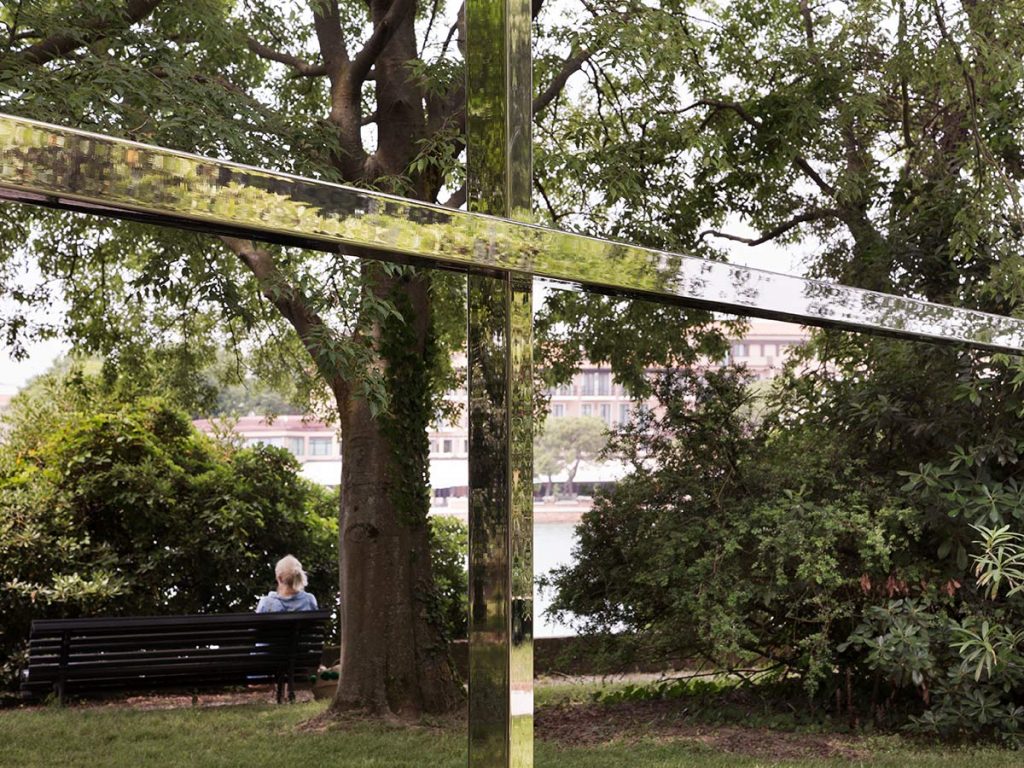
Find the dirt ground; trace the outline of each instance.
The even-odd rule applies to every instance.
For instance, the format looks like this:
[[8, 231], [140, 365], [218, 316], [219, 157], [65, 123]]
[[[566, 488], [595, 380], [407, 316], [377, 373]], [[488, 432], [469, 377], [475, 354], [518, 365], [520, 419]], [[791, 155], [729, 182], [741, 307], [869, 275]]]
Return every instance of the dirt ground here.
[[569, 704], [540, 708], [536, 714], [535, 733], [538, 738], [575, 746], [587, 746], [613, 742], [630, 742], [641, 738], [697, 742], [721, 751], [771, 759], [820, 758], [858, 759], [868, 756], [869, 752], [857, 737], [823, 733], [795, 733], [727, 725], [709, 725], [688, 721], [686, 707], [677, 701], [632, 701], [610, 704]]

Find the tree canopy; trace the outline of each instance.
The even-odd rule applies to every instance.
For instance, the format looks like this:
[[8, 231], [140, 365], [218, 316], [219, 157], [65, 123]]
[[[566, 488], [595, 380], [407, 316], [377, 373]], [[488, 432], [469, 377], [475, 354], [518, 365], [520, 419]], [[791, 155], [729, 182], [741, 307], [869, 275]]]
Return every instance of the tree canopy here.
[[581, 462], [595, 460], [606, 445], [606, 425], [601, 419], [591, 416], [552, 418], [544, 427], [534, 444], [534, 470], [536, 475], [549, 477], [549, 495], [553, 493], [551, 477], [565, 470], [567, 475], [566, 483], [568, 494], [572, 493], [573, 482]]

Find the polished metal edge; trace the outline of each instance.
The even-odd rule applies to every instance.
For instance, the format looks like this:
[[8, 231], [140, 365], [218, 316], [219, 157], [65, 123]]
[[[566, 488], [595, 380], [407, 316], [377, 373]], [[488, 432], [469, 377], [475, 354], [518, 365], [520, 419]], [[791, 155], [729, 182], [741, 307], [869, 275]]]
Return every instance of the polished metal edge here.
[[510, 305], [506, 293], [507, 279], [471, 274], [468, 279], [468, 349], [469, 435], [468, 472], [469, 494], [469, 688], [468, 761], [471, 768], [508, 768], [510, 759], [510, 657], [511, 653], [510, 528], [510, 387], [508, 363], [508, 333]]
[[0, 114], [0, 193], [8, 199], [251, 237], [338, 252], [351, 245], [371, 250], [382, 258], [490, 274], [514, 272], [579, 284], [587, 289], [738, 314], [926, 340], [960, 342], [979, 348], [1016, 353], [1024, 352], [1024, 320], [953, 307], [577, 235], [478, 213], [469, 213], [381, 194], [217, 160]]
[[[469, 502], [470, 543], [469, 718], [468, 762], [471, 768], [533, 768], [533, 634], [532, 277], [507, 271], [496, 278], [472, 273], [468, 280], [468, 386], [470, 403]], [[471, 211], [522, 220], [530, 217], [532, 173], [532, 95], [530, 42], [531, 8], [530, 0], [467, 0], [465, 11], [467, 63], [467, 201]]]
[[509, 482], [510, 504], [509, 538], [510, 652], [509, 660], [510, 768], [531, 768], [533, 764], [533, 697], [534, 677], [533, 612], [534, 608], [533, 507], [533, 416], [534, 400], [532, 279], [511, 274], [507, 279], [509, 371]]

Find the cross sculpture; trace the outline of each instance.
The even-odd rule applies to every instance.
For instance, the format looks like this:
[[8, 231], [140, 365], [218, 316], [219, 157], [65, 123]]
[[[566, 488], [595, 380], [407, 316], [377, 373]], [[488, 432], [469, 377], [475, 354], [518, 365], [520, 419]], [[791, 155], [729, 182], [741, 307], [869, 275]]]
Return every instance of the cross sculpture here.
[[598, 292], [738, 314], [1024, 354], [1024, 321], [562, 232], [529, 224], [531, 191], [531, 10], [529, 0], [468, 0], [466, 7], [468, 212], [245, 166], [0, 114], [0, 199], [242, 237], [339, 253], [352, 246], [379, 259], [462, 271], [468, 274], [470, 565], [469, 765], [473, 768], [527, 768], [533, 765], [532, 354], [532, 281], [538, 278]]

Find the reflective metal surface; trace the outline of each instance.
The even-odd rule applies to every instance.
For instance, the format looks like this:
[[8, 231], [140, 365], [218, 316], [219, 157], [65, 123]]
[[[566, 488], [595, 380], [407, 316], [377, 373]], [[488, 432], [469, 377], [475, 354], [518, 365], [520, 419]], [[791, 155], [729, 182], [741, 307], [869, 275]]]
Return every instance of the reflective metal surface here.
[[1015, 352], [1024, 351], [1024, 321], [965, 310], [570, 234], [479, 214], [461, 212], [369, 192], [213, 160], [12, 117], [0, 116], [0, 194], [10, 199], [235, 234], [335, 251], [349, 244], [375, 250], [381, 257], [490, 274], [513, 271], [578, 283], [590, 289], [818, 326], [833, 326], [910, 338], [965, 342], [978, 347]]
[[[533, 764], [533, 729], [532, 386], [532, 288], [530, 276], [512, 272], [496, 277], [471, 273], [468, 282], [470, 437], [469, 470], [470, 499], [469, 764], [472, 768], [530, 768]], [[530, 42], [531, 7], [529, 0], [467, 0], [465, 11], [467, 47], [467, 194], [470, 210], [517, 219], [529, 218], [532, 162], [530, 133], [532, 96]]]
[[533, 554], [533, 410], [534, 400], [532, 279], [511, 274], [507, 279], [510, 311], [509, 323], [510, 465], [510, 531], [509, 535], [511, 612], [510, 621], [510, 747], [509, 765], [513, 768], [530, 768], [533, 764], [533, 683], [534, 679], [533, 646], [534, 573]]
[[532, 309], [528, 278], [492, 278], [474, 275], [469, 277], [469, 556], [470, 610], [469, 633], [469, 764], [475, 768], [532, 766], [533, 707], [532, 428], [532, 348], [531, 343]]

